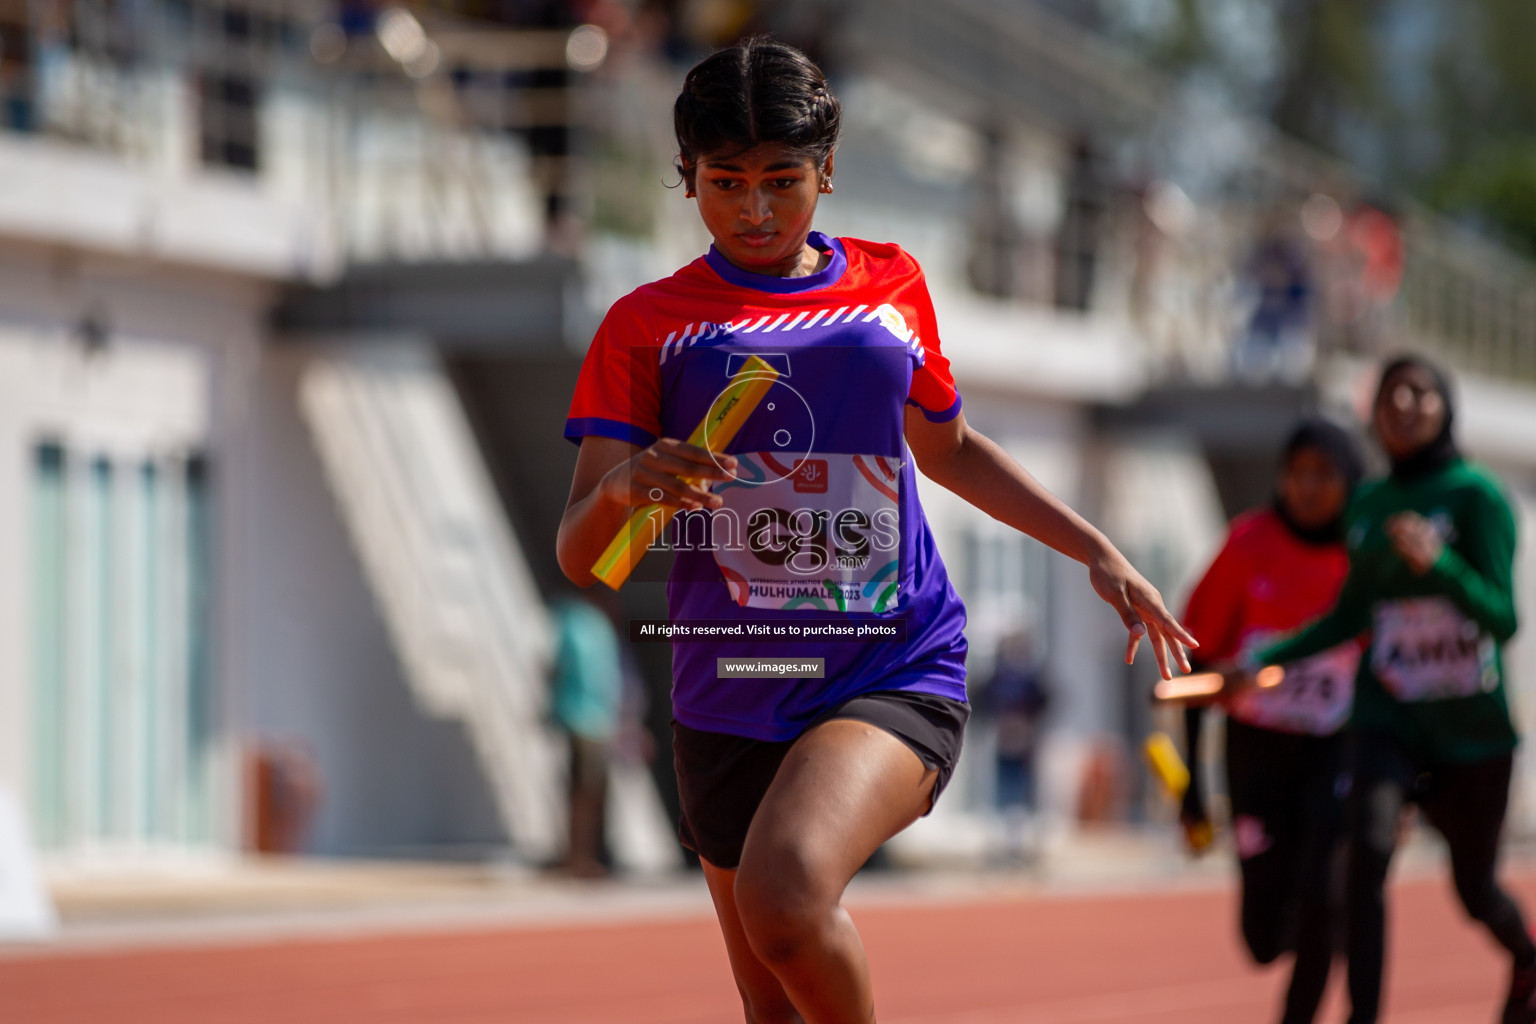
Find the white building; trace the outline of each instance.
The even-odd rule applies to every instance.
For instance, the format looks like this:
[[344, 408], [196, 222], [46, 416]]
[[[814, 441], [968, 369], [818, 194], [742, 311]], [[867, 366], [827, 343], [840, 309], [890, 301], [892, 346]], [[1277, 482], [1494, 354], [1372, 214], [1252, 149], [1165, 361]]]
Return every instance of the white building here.
[[[0, 441], [0, 785], [23, 795], [39, 844], [54, 857], [86, 861], [240, 850], [258, 827], [252, 763], [258, 751], [295, 751], [314, 766], [321, 794], [305, 848], [328, 853], [404, 853], [425, 848], [500, 848], [513, 836], [535, 853], [553, 850], [554, 783], [546, 750], [528, 770], [514, 725], [537, 721], [544, 647], [542, 612], [431, 346], [411, 337], [380, 338], [366, 358], [278, 342], [271, 318], [288, 288], [335, 279], [350, 261], [473, 255], [526, 262], [537, 255], [543, 227], [527, 154], [507, 133], [447, 127], [421, 112], [417, 84], [370, 35], [348, 38], [300, 5], [255, 2], [76, 11], [67, 32], [43, 19], [1, 26], [24, 59], [7, 81], [7, 129], [0, 138]], [[403, 512], [377, 503], [425, 460], [435, 471], [434, 487]], [[380, 419], [410, 433], [420, 459], [394, 451], [380, 468], [368, 461]], [[453, 531], [456, 553], [428, 535], [425, 556], [398, 543], [407, 530]], [[453, 595], [455, 557], [478, 559], [477, 592]], [[551, 39], [524, 37], [523, 60], [544, 61]], [[505, 621], [490, 638], [463, 639], [500, 611]], [[558, 321], [528, 327], [547, 345], [559, 345]], [[367, 544], [386, 515], [391, 542]], [[488, 197], [468, 187], [478, 174], [496, 186]]]
[[[304, 849], [327, 855], [549, 855], [559, 847], [559, 761], [543, 718], [543, 601], [573, 451], [558, 435], [581, 351], [607, 301], [697, 255], [706, 240], [681, 198], [657, 187], [670, 161], [666, 113], [673, 71], [622, 53], [560, 112], [603, 140], [574, 183], [592, 228], [577, 258], [543, 253], [550, 169], [507, 129], [538, 119], [514, 89], [479, 93], [446, 75], [454, 60], [491, 70], [592, 59], [567, 33], [471, 34], [425, 15], [361, 36], [274, 0], [145, 7], [134, 25], [79, 24], [72, 42], [28, 21], [29, 63], [10, 83], [0, 150], [0, 512], [0, 785], [21, 795], [50, 858], [86, 862], [225, 854], [245, 847], [263, 807], [248, 773], [255, 753], [288, 750], [313, 765], [319, 797]], [[1325, 362], [1321, 390], [1229, 386], [1225, 351], [1241, 319], [1238, 267], [1259, 213], [1174, 178], [1135, 197], [1112, 172], [1096, 194], [1073, 180], [1074, 133], [1136, 138], [1131, 122], [1175, 115], [1154, 79], [1120, 59], [1076, 64], [1062, 56], [1094, 45], [1019, 7], [906, 1], [854, 8], [837, 190], [820, 223], [835, 233], [898, 240], [925, 263], [969, 419], [1105, 528], [1174, 597], [1214, 549], [1231, 504], [1263, 496], [1277, 432], [1313, 395], [1338, 412], [1357, 402], [1369, 365]], [[1052, 806], [1070, 815], [1078, 763], [1090, 750], [1129, 746], [1146, 729], [1146, 669], [1119, 666], [1119, 627], [1078, 568], [931, 487], [923, 500], [970, 611], [974, 671], [987, 672], [998, 637], [1024, 619], [1035, 625], [1058, 685]], [[1536, 353], [1530, 317], [1502, 316], [1533, 279], [1531, 269], [1416, 220], [1400, 322], [1463, 373], [1466, 445], [1502, 472], [1530, 517], [1536, 502]], [[1261, 140], [1269, 201], [1299, 205], [1324, 172], [1272, 140]], [[986, 802], [983, 737], [935, 828], [956, 830]], [[1492, 282], [1467, 326], [1427, 297]], [[1536, 645], [1524, 638], [1510, 661], [1529, 725]], [[652, 723], [664, 725], [665, 649], [638, 651], [653, 681]], [[625, 596], [631, 612], [656, 611], [657, 593], [641, 585]], [[1532, 607], [1529, 545], [1521, 596]]]

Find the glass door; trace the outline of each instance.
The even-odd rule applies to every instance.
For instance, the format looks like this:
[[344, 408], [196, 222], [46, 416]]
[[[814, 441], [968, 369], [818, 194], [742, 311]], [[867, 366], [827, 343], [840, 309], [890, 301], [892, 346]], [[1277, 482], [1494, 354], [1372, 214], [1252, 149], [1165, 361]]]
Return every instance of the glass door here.
[[205, 845], [213, 839], [209, 801], [214, 712], [210, 676], [208, 468], [200, 455], [125, 456], [73, 451], [62, 443], [37, 444], [33, 461], [33, 544], [34, 823], [40, 843], [50, 850]]

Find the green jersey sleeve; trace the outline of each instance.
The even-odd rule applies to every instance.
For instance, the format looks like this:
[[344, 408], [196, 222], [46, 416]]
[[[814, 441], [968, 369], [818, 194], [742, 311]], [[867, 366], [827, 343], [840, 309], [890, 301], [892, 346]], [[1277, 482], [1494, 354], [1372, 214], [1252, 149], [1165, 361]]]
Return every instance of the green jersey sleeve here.
[[1517, 531], [1512, 508], [1492, 484], [1472, 490], [1465, 515], [1459, 518], [1457, 544], [1445, 543], [1439, 558], [1427, 574], [1441, 592], [1501, 644], [1513, 637], [1517, 627], [1513, 575]]
[[1349, 572], [1333, 608], [1321, 617], [1287, 637], [1257, 652], [1256, 657], [1260, 665], [1283, 664], [1312, 656], [1358, 636], [1370, 626], [1371, 591], [1367, 578], [1359, 569], [1352, 558]]

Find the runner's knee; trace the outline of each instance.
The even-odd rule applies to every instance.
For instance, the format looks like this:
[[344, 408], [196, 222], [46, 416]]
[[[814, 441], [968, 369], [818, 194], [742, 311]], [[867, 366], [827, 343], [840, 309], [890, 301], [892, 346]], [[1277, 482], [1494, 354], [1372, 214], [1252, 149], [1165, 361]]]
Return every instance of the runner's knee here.
[[735, 898], [742, 925], [752, 949], [759, 959], [770, 966], [795, 959], [805, 948], [816, 943], [837, 906], [836, 895], [821, 881], [815, 858], [802, 848], [789, 847], [769, 853], [754, 851], [757, 855], [745, 857], [735, 880]]

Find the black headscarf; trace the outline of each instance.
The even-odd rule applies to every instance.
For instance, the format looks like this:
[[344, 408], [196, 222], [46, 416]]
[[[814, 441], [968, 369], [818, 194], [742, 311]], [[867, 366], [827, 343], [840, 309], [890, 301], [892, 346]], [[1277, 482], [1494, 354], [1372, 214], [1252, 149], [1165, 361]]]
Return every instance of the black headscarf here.
[[1433, 472], [1460, 458], [1461, 454], [1454, 440], [1453, 429], [1455, 407], [1450, 378], [1438, 365], [1418, 355], [1404, 355], [1392, 359], [1382, 369], [1372, 413], [1381, 400], [1387, 380], [1402, 369], [1415, 368], [1422, 370], [1430, 376], [1441, 398], [1444, 410], [1444, 417], [1441, 429], [1436, 438], [1415, 452], [1391, 462], [1390, 475], [1400, 480], [1411, 480]]
[[[1286, 440], [1281, 453], [1281, 467], [1285, 466], [1298, 451], [1305, 449], [1315, 450], [1329, 460], [1345, 481], [1347, 494], [1353, 492], [1363, 476], [1363, 461], [1354, 439], [1345, 429], [1322, 417], [1307, 417], [1299, 421]], [[1331, 522], [1318, 527], [1305, 527], [1294, 521], [1278, 494], [1273, 503], [1279, 518], [1298, 539], [1311, 544], [1332, 544], [1342, 539], [1343, 509]]]

